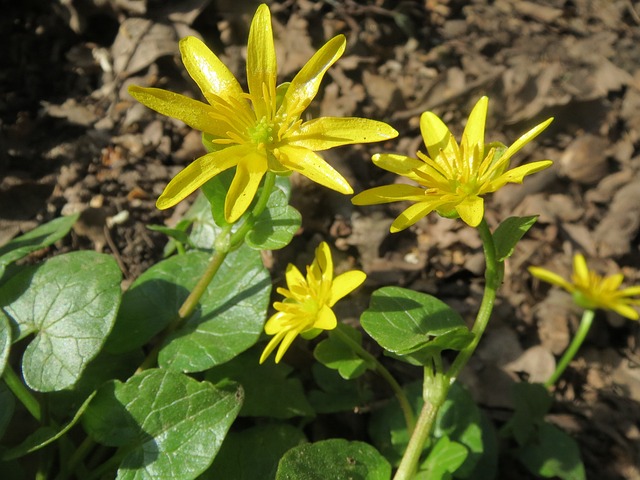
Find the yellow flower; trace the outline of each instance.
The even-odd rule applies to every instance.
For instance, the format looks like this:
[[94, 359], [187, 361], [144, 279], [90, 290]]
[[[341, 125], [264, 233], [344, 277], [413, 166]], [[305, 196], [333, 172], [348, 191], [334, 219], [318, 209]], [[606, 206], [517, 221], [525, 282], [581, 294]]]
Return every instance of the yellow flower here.
[[351, 201], [357, 205], [371, 205], [405, 200], [415, 203], [406, 209], [392, 224], [390, 232], [398, 232], [410, 226], [434, 210], [449, 218], [459, 218], [474, 228], [480, 223], [484, 215], [484, 204], [482, 195], [496, 191], [508, 183], [522, 183], [525, 176], [547, 168], [553, 163], [549, 160], [538, 161], [508, 170], [511, 157], [546, 128], [552, 122], [551, 118], [530, 130], [509, 147], [497, 142], [485, 145], [484, 138], [488, 101], [487, 97], [481, 97], [470, 114], [459, 145], [446, 125], [432, 112], [423, 113], [420, 120], [420, 129], [429, 155], [417, 152], [418, 159], [396, 154], [375, 154], [372, 161], [379, 167], [405, 177], [419, 184], [420, 186], [401, 184], [383, 186], [364, 191], [354, 197]]
[[286, 278], [288, 289], [278, 287], [277, 292], [285, 297], [283, 301], [274, 303], [274, 308], [278, 311], [265, 323], [265, 332], [269, 335], [275, 335], [264, 349], [259, 363], [263, 362], [280, 343], [275, 359], [277, 364], [298, 334], [308, 339], [315, 337], [323, 330], [331, 330], [337, 327], [337, 319], [331, 308], [339, 300], [354, 290], [364, 282], [366, 276], [364, 272], [356, 270], [346, 272], [333, 278], [333, 263], [329, 246], [323, 241], [316, 250], [313, 264], [307, 267], [306, 279], [294, 265], [289, 264], [286, 271]]
[[245, 93], [235, 77], [213, 52], [195, 37], [186, 37], [179, 42], [182, 59], [189, 74], [199, 87], [208, 103], [204, 103], [179, 94], [160, 89], [131, 86], [128, 92], [140, 102], [162, 114], [176, 118], [203, 132], [203, 140], [211, 151], [190, 164], [172, 179], [157, 201], [157, 208], [164, 209], [172, 207], [222, 171], [236, 166], [235, 175], [225, 200], [225, 216], [228, 222], [235, 222], [249, 207], [266, 171], [284, 175], [297, 171], [318, 183], [345, 194], [354, 193], [349, 183], [315, 152], [343, 145], [384, 140], [397, 136], [397, 132], [385, 123], [359, 118], [320, 118], [304, 122], [300, 117], [316, 95], [325, 72], [344, 52], [346, 41], [343, 35], [336, 36], [319, 49], [291, 81], [276, 88], [277, 67], [269, 8], [262, 3], [257, 10], [250, 28], [247, 51], [247, 79], [249, 94]]
[[640, 305], [640, 299], [628, 298], [640, 295], [640, 286], [635, 286], [619, 289], [624, 277], [620, 273], [603, 278], [593, 271], [589, 271], [584, 256], [576, 253], [573, 260], [573, 272], [570, 283], [555, 273], [539, 267], [529, 267], [530, 273], [541, 280], [561, 287], [572, 294], [575, 303], [583, 308], [591, 310], [599, 308], [612, 310], [623, 316], [632, 320], [638, 320], [640, 314], [630, 305]]

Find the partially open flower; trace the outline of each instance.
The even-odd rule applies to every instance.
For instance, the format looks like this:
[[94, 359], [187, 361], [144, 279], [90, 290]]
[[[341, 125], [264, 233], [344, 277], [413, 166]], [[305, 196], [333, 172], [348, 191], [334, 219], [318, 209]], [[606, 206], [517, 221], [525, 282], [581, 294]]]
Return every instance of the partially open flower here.
[[181, 120], [193, 128], [203, 132], [203, 140], [211, 152], [194, 161], [173, 178], [157, 201], [157, 208], [164, 209], [172, 207], [222, 171], [236, 167], [235, 175], [225, 200], [225, 219], [234, 223], [249, 207], [267, 170], [284, 175], [296, 171], [316, 182], [344, 194], [352, 194], [353, 190], [347, 181], [315, 152], [343, 145], [378, 141], [396, 137], [398, 133], [385, 123], [361, 118], [321, 118], [303, 121], [301, 115], [315, 97], [326, 70], [344, 53], [346, 41], [344, 35], [338, 35], [322, 46], [290, 82], [276, 87], [277, 67], [269, 7], [263, 4], [258, 8], [251, 25], [247, 49], [247, 80], [249, 93], [245, 93], [233, 74], [201, 41], [194, 37], [181, 39], [180, 48], [183, 62], [189, 74], [199, 86], [208, 104], [161, 89], [131, 86], [128, 91], [137, 100], [160, 113]]
[[480, 223], [484, 215], [484, 203], [482, 195], [496, 191], [508, 183], [522, 183], [525, 176], [547, 168], [553, 163], [549, 159], [523, 165], [509, 170], [511, 157], [546, 128], [553, 119], [548, 119], [523, 135], [508, 148], [500, 143], [485, 144], [484, 138], [488, 101], [487, 97], [482, 97], [472, 110], [462, 136], [462, 140], [459, 145], [447, 126], [432, 112], [423, 112], [420, 122], [421, 131], [428, 153], [417, 152], [418, 159], [397, 154], [376, 154], [373, 158], [373, 163], [384, 169], [408, 178], [419, 185], [396, 184], [373, 188], [360, 193], [351, 200], [356, 205], [369, 205], [403, 201], [415, 202], [391, 224], [391, 232], [398, 232], [412, 225], [434, 210], [449, 218], [459, 218], [474, 228]]
[[624, 276], [620, 274], [603, 277], [588, 269], [584, 255], [576, 254], [573, 260], [573, 273], [571, 277], [571, 281], [567, 281], [557, 274], [540, 267], [529, 267], [530, 274], [548, 283], [559, 286], [571, 293], [576, 304], [585, 309], [593, 310], [598, 308], [612, 310], [623, 316], [632, 320], [638, 320], [639, 314], [631, 305], [640, 305], [640, 298], [629, 298], [640, 296], [640, 286], [634, 286], [620, 289]]
[[265, 323], [265, 332], [269, 335], [274, 335], [264, 350], [259, 363], [264, 362], [274, 349], [280, 344], [274, 361], [278, 363], [295, 338], [300, 335], [308, 339], [315, 337], [323, 330], [331, 330], [337, 327], [337, 320], [332, 308], [336, 302], [354, 290], [364, 282], [366, 276], [364, 272], [356, 270], [346, 272], [333, 278], [333, 263], [329, 246], [325, 241], [318, 246], [312, 265], [307, 267], [306, 279], [294, 265], [289, 264], [286, 271], [286, 278], [288, 289], [278, 287], [277, 292], [285, 297], [283, 301], [274, 303], [274, 308], [278, 311]]

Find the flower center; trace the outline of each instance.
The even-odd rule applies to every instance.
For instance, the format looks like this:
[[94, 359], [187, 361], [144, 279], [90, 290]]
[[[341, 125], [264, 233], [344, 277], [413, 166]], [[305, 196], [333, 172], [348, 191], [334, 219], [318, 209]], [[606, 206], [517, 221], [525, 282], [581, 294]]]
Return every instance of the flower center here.
[[248, 132], [251, 142], [257, 145], [265, 145], [274, 143], [275, 136], [274, 135], [277, 130], [273, 123], [269, 121], [266, 117], [262, 117], [259, 122], [250, 128]]

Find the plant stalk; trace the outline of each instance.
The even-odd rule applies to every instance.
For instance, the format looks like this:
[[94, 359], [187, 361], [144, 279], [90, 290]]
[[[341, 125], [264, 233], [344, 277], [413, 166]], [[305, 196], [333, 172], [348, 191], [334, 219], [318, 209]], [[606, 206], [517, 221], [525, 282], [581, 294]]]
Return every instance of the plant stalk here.
[[7, 364], [3, 373], [3, 378], [6, 384], [15, 396], [38, 422], [42, 422], [43, 419], [41, 406], [37, 399], [31, 393], [16, 373], [10, 364]]
[[583, 313], [580, 324], [570, 345], [561, 358], [555, 370], [551, 376], [544, 384], [545, 388], [549, 388], [553, 386], [561, 376], [569, 364], [573, 359], [582, 344], [588, 333], [592, 324], [595, 315], [595, 311], [591, 309], [587, 309]]

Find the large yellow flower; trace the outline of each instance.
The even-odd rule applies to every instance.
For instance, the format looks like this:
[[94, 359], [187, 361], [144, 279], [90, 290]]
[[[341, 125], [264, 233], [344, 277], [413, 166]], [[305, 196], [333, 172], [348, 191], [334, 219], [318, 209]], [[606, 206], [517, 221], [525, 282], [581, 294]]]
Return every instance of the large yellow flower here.
[[420, 120], [420, 129], [429, 155], [417, 152], [418, 159], [396, 154], [375, 154], [372, 161], [380, 167], [416, 182], [419, 186], [400, 184], [377, 187], [362, 192], [353, 198], [352, 202], [357, 205], [371, 205], [406, 200], [414, 203], [403, 212], [391, 225], [391, 231], [396, 232], [407, 228], [434, 210], [446, 217], [455, 218], [459, 217], [467, 224], [474, 227], [480, 223], [484, 215], [484, 204], [482, 195], [496, 191], [508, 183], [522, 183], [524, 177], [548, 167], [553, 163], [549, 160], [538, 161], [509, 170], [511, 157], [546, 128], [553, 119], [548, 119], [523, 135], [509, 147], [497, 142], [485, 145], [484, 136], [488, 102], [487, 97], [481, 97], [471, 112], [459, 145], [446, 125], [432, 112], [423, 113]]
[[323, 241], [316, 250], [315, 258], [311, 266], [308, 265], [306, 279], [293, 264], [289, 264], [286, 271], [286, 278], [288, 289], [278, 287], [277, 292], [285, 297], [283, 301], [274, 303], [274, 308], [278, 311], [265, 323], [265, 332], [269, 335], [275, 335], [266, 346], [260, 359], [260, 363], [264, 362], [274, 349], [280, 344], [275, 359], [277, 364], [298, 334], [311, 339], [323, 330], [331, 330], [337, 327], [337, 319], [331, 308], [339, 300], [351, 292], [363, 283], [366, 277], [364, 272], [356, 270], [346, 272], [333, 278], [333, 263], [329, 246]]
[[573, 261], [573, 274], [569, 282], [557, 274], [540, 267], [529, 267], [530, 274], [548, 283], [559, 286], [571, 293], [576, 304], [583, 308], [591, 310], [598, 308], [612, 310], [629, 319], [638, 320], [639, 314], [631, 305], [640, 305], [640, 299], [628, 298], [640, 295], [640, 285], [621, 289], [619, 288], [624, 278], [622, 274], [616, 274], [604, 278], [589, 269], [583, 255], [575, 254]]
[[297, 171], [318, 183], [345, 194], [354, 193], [347, 181], [315, 152], [347, 144], [378, 141], [396, 137], [398, 132], [384, 123], [360, 118], [320, 118], [303, 122], [300, 117], [316, 95], [325, 72], [344, 52], [346, 42], [343, 35], [338, 35], [326, 43], [307, 63], [291, 81], [276, 88], [277, 68], [269, 8], [264, 4], [259, 6], [251, 24], [247, 50], [247, 79], [249, 94], [245, 93], [234, 76], [215, 54], [195, 37], [186, 37], [179, 42], [182, 59], [189, 74], [200, 88], [208, 104], [162, 89], [131, 86], [128, 91], [138, 101], [162, 114], [176, 118], [204, 133], [203, 137], [211, 152], [195, 160], [171, 180], [157, 201], [157, 207], [161, 209], [172, 207], [220, 172], [236, 166], [236, 172], [225, 201], [225, 218], [234, 223], [249, 207], [266, 171], [285, 174]]

